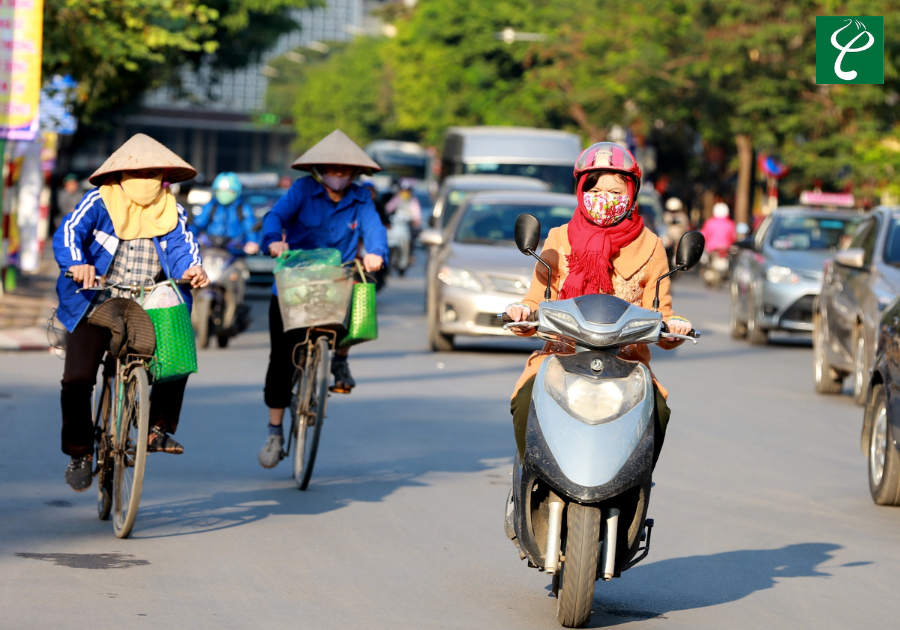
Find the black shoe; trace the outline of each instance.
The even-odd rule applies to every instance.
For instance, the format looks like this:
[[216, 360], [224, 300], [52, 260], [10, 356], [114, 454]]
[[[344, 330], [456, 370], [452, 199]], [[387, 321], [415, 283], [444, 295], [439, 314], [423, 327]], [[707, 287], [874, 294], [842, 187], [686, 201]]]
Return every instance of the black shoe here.
[[333, 362], [332, 367], [332, 373], [335, 378], [335, 383], [331, 391], [338, 393], [348, 393], [357, 385], [351, 374], [349, 368], [348, 361], [343, 360]]
[[150, 428], [148, 447], [148, 453], [159, 452], [164, 452], [174, 454], [182, 454], [184, 450], [183, 446], [176, 441], [158, 426], [155, 426]]
[[79, 457], [72, 457], [65, 473], [65, 480], [75, 492], [83, 492], [90, 488], [93, 479], [92, 470], [92, 456], [91, 454]]

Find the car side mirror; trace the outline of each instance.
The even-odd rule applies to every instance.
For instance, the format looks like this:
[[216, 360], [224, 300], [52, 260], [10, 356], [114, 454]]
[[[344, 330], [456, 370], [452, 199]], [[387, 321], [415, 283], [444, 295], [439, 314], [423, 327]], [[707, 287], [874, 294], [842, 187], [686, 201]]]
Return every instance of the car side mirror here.
[[698, 231], [689, 231], [682, 236], [679, 243], [676, 254], [676, 268], [680, 267], [686, 270], [693, 268], [700, 260], [703, 254], [705, 247], [705, 237]]
[[540, 239], [541, 228], [539, 220], [531, 214], [523, 213], [517, 217], [514, 230], [514, 236], [516, 245], [521, 252], [526, 255], [534, 255]]
[[419, 242], [428, 247], [438, 247], [444, 244], [444, 237], [441, 231], [436, 229], [426, 229], [421, 232], [418, 238]]
[[743, 239], [736, 242], [735, 244], [738, 248], [751, 251], [754, 251], [756, 248], [755, 238], [751, 237], [748, 237]]
[[836, 253], [834, 259], [836, 263], [846, 267], [858, 269], [865, 269], [865, 251], [861, 248], [849, 248], [847, 249]]

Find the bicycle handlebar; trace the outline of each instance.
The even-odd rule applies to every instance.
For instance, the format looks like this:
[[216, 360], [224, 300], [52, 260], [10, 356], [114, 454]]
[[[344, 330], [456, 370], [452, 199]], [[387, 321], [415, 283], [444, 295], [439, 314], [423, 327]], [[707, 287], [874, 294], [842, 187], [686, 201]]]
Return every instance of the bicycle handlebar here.
[[[102, 276], [97, 279], [98, 283], [97, 286], [79, 289], [78, 292], [86, 290], [103, 290], [109, 288], [115, 288], [121, 290], [130, 291], [135, 293], [141, 290], [151, 290], [160, 286], [169, 285], [170, 279], [148, 285], [133, 284], [127, 285], [106, 282]], [[180, 278], [182, 279], [173, 279], [170, 281], [182, 286], [191, 284], [191, 279]], [[74, 276], [71, 271], [65, 271], [65, 278], [74, 279]], [[102, 283], [98, 282], [102, 279]]]

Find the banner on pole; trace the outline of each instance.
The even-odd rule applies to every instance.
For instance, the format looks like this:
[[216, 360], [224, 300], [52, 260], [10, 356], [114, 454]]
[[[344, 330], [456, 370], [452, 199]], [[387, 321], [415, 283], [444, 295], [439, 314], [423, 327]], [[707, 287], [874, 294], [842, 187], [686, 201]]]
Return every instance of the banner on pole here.
[[39, 108], [41, 79], [43, 0], [0, 0], [0, 139], [33, 141], [39, 129]]

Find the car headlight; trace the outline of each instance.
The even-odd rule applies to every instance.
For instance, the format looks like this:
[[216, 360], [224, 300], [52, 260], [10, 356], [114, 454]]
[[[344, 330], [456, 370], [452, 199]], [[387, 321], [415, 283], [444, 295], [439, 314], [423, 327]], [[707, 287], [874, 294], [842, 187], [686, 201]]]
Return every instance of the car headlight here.
[[795, 284], [799, 282], [799, 276], [790, 269], [791, 268], [775, 265], [769, 267], [766, 273], [766, 277], [769, 282], [774, 283]]
[[466, 270], [445, 266], [440, 269], [438, 275], [438, 279], [448, 285], [480, 292], [484, 291], [484, 285], [472, 273]]
[[589, 425], [598, 425], [614, 421], [629, 412], [643, 399], [645, 391], [644, 374], [642, 369], [637, 368], [627, 378], [597, 380], [566, 372], [557, 357], [550, 357], [544, 379], [544, 387], [547, 393], [570, 415]]

